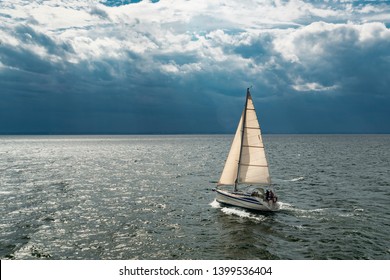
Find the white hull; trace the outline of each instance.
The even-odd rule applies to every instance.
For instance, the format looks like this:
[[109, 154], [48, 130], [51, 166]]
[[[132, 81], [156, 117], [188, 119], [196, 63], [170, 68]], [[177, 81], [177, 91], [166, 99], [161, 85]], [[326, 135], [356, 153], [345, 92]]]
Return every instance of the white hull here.
[[216, 196], [216, 200], [220, 203], [222, 203], [243, 208], [254, 210], [263, 211], [278, 211], [281, 205], [277, 202], [267, 201], [255, 196], [251, 196], [250, 194], [242, 193], [234, 193], [224, 190], [220, 190], [216, 190], [217, 195]]

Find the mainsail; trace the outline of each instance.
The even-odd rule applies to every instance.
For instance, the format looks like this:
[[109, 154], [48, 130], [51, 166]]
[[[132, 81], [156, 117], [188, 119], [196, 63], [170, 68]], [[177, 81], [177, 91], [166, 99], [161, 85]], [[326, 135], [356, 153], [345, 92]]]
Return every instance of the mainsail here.
[[219, 181], [217, 185], [235, 185], [240, 184], [263, 185], [271, 183], [269, 173], [260, 127], [252, 99], [248, 88], [246, 99], [246, 103], [233, 140], [229, 154]]

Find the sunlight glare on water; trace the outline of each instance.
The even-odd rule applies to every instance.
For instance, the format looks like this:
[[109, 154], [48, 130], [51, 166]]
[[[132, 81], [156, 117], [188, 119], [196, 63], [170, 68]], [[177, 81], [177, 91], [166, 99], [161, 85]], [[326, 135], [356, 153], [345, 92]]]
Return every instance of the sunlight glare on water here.
[[222, 205], [215, 201], [215, 194], [212, 190], [221, 173], [233, 135], [173, 135], [169, 136], [4, 136], [0, 138], [0, 175], [1, 213], [0, 254], [2, 259], [389, 259], [390, 167], [390, 135], [265, 135], [264, 139], [272, 180], [281, 204], [281, 210], [275, 213], [260, 213]]

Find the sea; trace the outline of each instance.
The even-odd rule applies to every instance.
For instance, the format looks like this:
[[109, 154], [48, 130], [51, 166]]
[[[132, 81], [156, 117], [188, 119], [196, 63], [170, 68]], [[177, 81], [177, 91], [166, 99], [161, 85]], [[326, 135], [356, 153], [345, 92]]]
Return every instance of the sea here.
[[390, 135], [263, 135], [274, 189], [281, 203], [281, 211], [269, 213], [250, 211], [218, 204], [213, 191], [221, 173], [234, 135], [101, 135], [75, 136], [0, 136], [0, 258], [23, 260], [43, 259], [66, 260], [256, 260], [354, 260], [359, 259], [390, 260]]

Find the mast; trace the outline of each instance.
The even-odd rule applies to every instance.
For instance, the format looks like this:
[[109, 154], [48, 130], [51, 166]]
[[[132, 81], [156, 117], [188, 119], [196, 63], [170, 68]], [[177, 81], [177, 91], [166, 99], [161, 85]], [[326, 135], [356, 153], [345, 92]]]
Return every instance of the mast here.
[[250, 91], [249, 88], [247, 88], [246, 99], [243, 116], [243, 122], [241, 130], [241, 136], [240, 151], [238, 159], [238, 165], [236, 178], [234, 186], [234, 191], [237, 191], [238, 179], [240, 171], [241, 158], [243, 145], [246, 122], [247, 107], [248, 101], [250, 95]]

